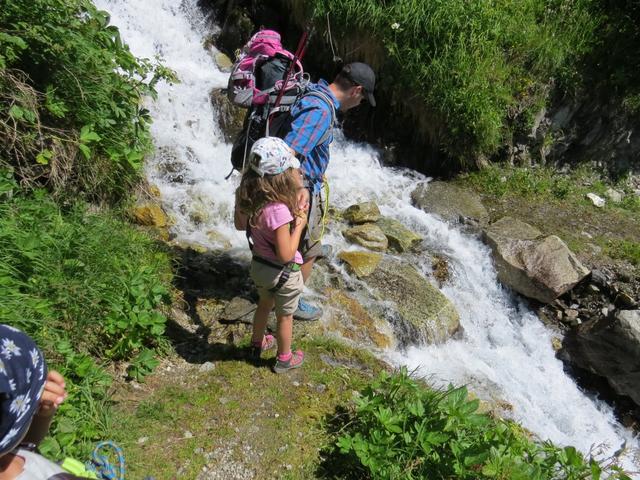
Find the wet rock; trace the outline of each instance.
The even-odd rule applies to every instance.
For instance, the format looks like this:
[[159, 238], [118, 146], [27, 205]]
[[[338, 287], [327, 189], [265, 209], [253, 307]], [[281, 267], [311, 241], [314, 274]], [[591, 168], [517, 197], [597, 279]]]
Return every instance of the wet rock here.
[[402, 253], [413, 250], [417, 250], [420, 248], [423, 238], [410, 230], [397, 220], [385, 217], [381, 217], [375, 224], [382, 230], [388, 241], [388, 248], [399, 253]]
[[435, 181], [436, 182], [422, 183], [411, 194], [413, 205], [429, 213], [433, 213], [438, 215], [449, 222], [458, 223], [467, 219], [471, 219], [481, 225], [485, 225], [489, 218], [488, 212], [482, 203], [479, 196], [473, 192], [447, 182]]
[[388, 242], [387, 238], [381, 229], [376, 224], [367, 223], [366, 224], [358, 225], [348, 229], [343, 232], [343, 236], [349, 241], [360, 245], [368, 249], [376, 251], [385, 251], [388, 246]]
[[132, 211], [132, 215], [138, 224], [147, 226], [164, 227], [168, 226], [168, 218], [166, 214], [160, 206], [160, 205], [153, 203], [144, 203], [134, 207]]
[[447, 259], [444, 257], [439, 255], [435, 255], [432, 260], [432, 269], [435, 279], [437, 280], [440, 287], [448, 281], [450, 277], [449, 267]]
[[393, 333], [387, 321], [373, 315], [354, 298], [346, 293], [336, 289], [327, 289], [327, 305], [334, 307], [328, 310], [327, 328], [331, 331], [337, 331], [345, 338], [355, 341], [359, 344], [370, 345], [380, 348], [389, 348], [394, 344]]
[[501, 282], [524, 296], [538, 300], [544, 303], [549, 303], [572, 288], [581, 280], [590, 273], [567, 247], [561, 239], [553, 235], [545, 237], [535, 228], [521, 221], [508, 217], [504, 217], [488, 227], [484, 232], [484, 239], [492, 249], [497, 272]]
[[376, 222], [380, 217], [380, 212], [376, 202], [364, 202], [358, 204], [352, 205], [343, 212], [343, 218], [353, 224], [359, 224], [372, 222]]
[[222, 132], [224, 137], [227, 142], [233, 142], [242, 130], [247, 110], [232, 103], [227, 96], [226, 89], [215, 89], [211, 91], [210, 97], [213, 108], [217, 115], [218, 124]]
[[640, 405], [640, 310], [620, 310], [613, 316], [594, 321], [584, 323], [565, 337], [564, 349], [570, 363], [595, 374], [605, 378], [617, 394], [630, 397], [636, 405]]
[[234, 63], [227, 55], [221, 52], [217, 52], [214, 56], [214, 61], [216, 65], [220, 70], [222, 72], [231, 72]]
[[376, 253], [360, 251], [343, 251], [338, 254], [338, 257], [348, 265], [348, 269], [354, 273], [359, 278], [367, 277], [373, 273], [380, 262], [382, 258], [382, 255]]
[[396, 336], [400, 342], [408, 344], [433, 343], [441, 343], [449, 339], [460, 329], [459, 316], [453, 304], [438, 289], [433, 286], [410, 264], [388, 259], [384, 259], [378, 267], [366, 280], [380, 299], [395, 302], [394, 311], [396, 315], [392, 320], [396, 329]]

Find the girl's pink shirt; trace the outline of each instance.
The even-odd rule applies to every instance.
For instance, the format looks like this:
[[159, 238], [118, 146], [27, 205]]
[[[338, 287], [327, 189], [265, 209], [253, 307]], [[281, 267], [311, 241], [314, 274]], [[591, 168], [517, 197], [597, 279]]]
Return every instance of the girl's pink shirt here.
[[[260, 257], [275, 263], [282, 263], [278, 259], [275, 250], [276, 235], [275, 232], [278, 228], [293, 221], [293, 216], [286, 205], [280, 202], [266, 204], [256, 222], [256, 226], [251, 228], [251, 235], [254, 245], [253, 253]], [[296, 250], [294, 259], [295, 263], [302, 264], [303, 262], [300, 252]]]

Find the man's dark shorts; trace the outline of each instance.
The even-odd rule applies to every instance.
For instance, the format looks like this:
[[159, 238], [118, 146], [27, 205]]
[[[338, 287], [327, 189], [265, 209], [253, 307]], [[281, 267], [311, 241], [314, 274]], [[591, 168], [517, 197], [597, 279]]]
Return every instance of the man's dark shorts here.
[[323, 232], [324, 200], [321, 189], [319, 193], [310, 193], [310, 206], [307, 227], [305, 231], [299, 247], [300, 252], [303, 258], [304, 263], [321, 255], [322, 249], [321, 239]]

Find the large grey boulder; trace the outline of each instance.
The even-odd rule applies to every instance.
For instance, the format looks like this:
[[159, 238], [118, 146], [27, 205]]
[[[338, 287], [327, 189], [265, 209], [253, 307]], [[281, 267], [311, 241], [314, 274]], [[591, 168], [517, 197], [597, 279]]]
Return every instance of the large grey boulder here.
[[585, 323], [574, 330], [565, 338], [563, 354], [568, 357], [570, 363], [583, 369], [605, 378], [616, 393], [630, 397], [636, 404], [640, 406], [640, 310], [619, 310], [615, 316]]
[[545, 303], [549, 303], [572, 288], [591, 272], [580, 262], [559, 237], [552, 235], [544, 237], [540, 231], [525, 223], [510, 217], [504, 217], [484, 229], [484, 239], [491, 248], [499, 280], [504, 284], [523, 295]]
[[394, 324], [399, 341], [405, 344], [436, 343], [444, 342], [453, 336], [460, 328], [459, 316], [454, 306], [445, 295], [432, 285], [410, 264], [390, 259], [383, 259], [378, 266], [366, 279], [367, 284], [372, 288], [375, 295], [380, 299], [394, 302], [393, 310]]
[[433, 213], [438, 215], [448, 222], [457, 223], [476, 223], [482, 226], [487, 223], [489, 216], [487, 211], [481, 201], [479, 196], [473, 192], [460, 187], [451, 183], [439, 181], [431, 181], [433, 182], [419, 184], [411, 194], [412, 204], [428, 213]]

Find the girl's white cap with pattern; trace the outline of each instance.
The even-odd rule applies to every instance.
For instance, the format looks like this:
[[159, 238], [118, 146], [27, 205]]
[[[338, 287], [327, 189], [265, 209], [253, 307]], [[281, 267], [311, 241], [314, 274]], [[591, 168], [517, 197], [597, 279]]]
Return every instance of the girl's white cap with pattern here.
[[252, 146], [249, 157], [249, 167], [261, 177], [265, 175], [276, 175], [284, 172], [290, 168], [300, 168], [300, 163], [284, 140], [278, 137], [264, 137], [257, 140]]

